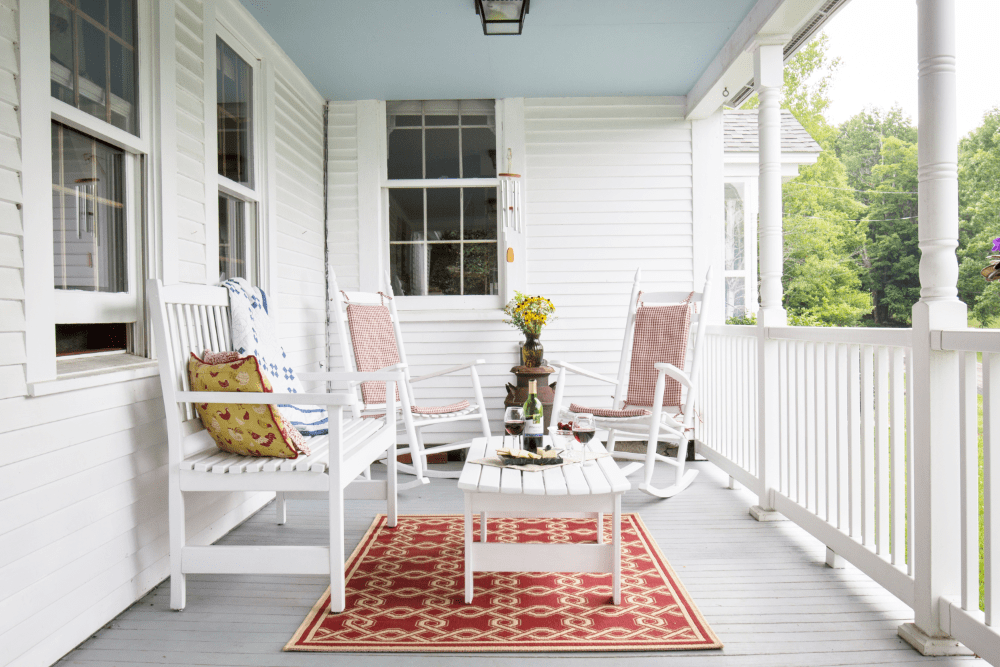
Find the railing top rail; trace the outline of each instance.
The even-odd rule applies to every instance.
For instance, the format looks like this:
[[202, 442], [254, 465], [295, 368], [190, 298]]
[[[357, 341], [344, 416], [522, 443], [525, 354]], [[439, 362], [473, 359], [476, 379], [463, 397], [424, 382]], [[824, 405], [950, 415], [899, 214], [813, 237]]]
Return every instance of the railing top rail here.
[[931, 332], [931, 345], [933, 349], [941, 350], [1000, 353], [1000, 330], [965, 329], [967, 330], [936, 330]]
[[711, 325], [706, 328], [706, 335], [717, 335], [735, 337], [757, 337], [757, 327], [752, 325]]
[[892, 328], [838, 327], [807, 327], [791, 326], [789, 327], [768, 327], [766, 331], [767, 337], [773, 340], [791, 340], [826, 343], [837, 343], [899, 347], [912, 347], [912, 329]]

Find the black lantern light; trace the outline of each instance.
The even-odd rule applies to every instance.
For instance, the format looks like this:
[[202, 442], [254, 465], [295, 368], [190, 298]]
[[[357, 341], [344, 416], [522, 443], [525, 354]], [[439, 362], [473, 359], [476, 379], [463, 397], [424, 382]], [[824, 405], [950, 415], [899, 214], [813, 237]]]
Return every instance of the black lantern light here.
[[485, 35], [521, 35], [524, 19], [529, 10], [529, 0], [475, 0], [476, 10], [480, 16]]

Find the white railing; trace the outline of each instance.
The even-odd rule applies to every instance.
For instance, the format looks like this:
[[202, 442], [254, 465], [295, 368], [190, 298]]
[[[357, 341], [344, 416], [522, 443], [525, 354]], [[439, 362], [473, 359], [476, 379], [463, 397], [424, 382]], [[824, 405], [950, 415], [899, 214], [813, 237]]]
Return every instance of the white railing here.
[[[1000, 548], [992, 538], [1000, 534], [1000, 494], [991, 491], [992, 481], [1000, 477], [1000, 335], [990, 331], [963, 330], [932, 332], [932, 346], [937, 349], [959, 352], [960, 408], [959, 456], [960, 460], [960, 510], [961, 590], [960, 598], [942, 603], [941, 623], [944, 630], [993, 664], [1000, 664]], [[982, 418], [980, 423], [977, 358], [982, 353]], [[979, 510], [982, 502], [983, 512], [983, 536], [979, 535]], [[982, 597], [979, 590], [981, 580], [983, 584]]]
[[759, 398], [757, 374], [759, 334], [758, 328], [725, 326], [707, 329], [702, 401], [703, 423], [696, 433], [697, 451], [759, 495], [762, 483], [758, 474], [758, 399], [778, 402], [777, 446], [778, 472], [773, 484], [773, 507], [824, 542], [832, 551], [852, 562], [906, 603], [913, 605], [914, 586], [910, 524], [913, 514], [910, 494], [912, 413], [908, 408], [911, 357], [911, 330], [802, 327], [766, 328], [764, 339], [777, 347], [777, 388], [769, 396]]
[[706, 330], [701, 386], [702, 390], [696, 423], [696, 441], [699, 452], [728, 473], [732, 478], [753, 490], [757, 491], [757, 413], [757, 328], [752, 326], [709, 326]]

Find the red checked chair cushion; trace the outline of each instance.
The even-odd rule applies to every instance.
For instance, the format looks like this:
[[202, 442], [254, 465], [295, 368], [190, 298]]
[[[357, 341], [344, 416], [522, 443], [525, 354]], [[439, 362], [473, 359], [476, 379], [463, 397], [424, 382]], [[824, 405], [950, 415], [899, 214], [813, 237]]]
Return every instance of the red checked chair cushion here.
[[[690, 330], [691, 314], [690, 306], [685, 303], [679, 305], [642, 307], [637, 310], [633, 342], [626, 406], [652, 406], [657, 399], [654, 395], [657, 372], [653, 364], [668, 362], [683, 371]], [[667, 376], [662, 401], [662, 406], [679, 406], [681, 402], [681, 384]]]

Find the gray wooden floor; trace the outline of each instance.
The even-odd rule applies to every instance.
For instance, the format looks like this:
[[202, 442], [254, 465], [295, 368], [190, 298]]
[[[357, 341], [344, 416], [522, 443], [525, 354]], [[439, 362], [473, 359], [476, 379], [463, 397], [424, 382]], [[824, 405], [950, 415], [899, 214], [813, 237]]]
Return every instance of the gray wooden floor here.
[[[833, 570], [824, 566], [824, 546], [788, 522], [756, 523], [746, 511], [756, 498], [747, 492], [725, 489], [728, 478], [710, 463], [696, 463], [701, 473], [691, 488], [676, 498], [660, 502], [634, 490], [625, 496], [624, 511], [639, 512], [697, 604], [726, 647], [721, 650], [672, 653], [624, 653], [613, 656], [616, 665], [651, 665], [658, 664], [711, 666], [890, 665], [986, 665], [983, 661], [966, 658], [923, 658], [896, 636], [897, 625], [912, 618], [909, 609], [856, 569]], [[147, 664], [261, 666], [460, 664], [533, 666], [559, 659], [563, 664], [610, 659], [608, 654], [497, 655], [493, 654], [428, 655], [283, 653], [281, 649], [328, 584], [320, 577], [198, 575], [189, 577], [187, 610], [178, 613], [168, 610], [168, 583], [161, 585], [60, 661], [59, 665], [117, 667]], [[221, 541], [228, 544], [251, 544], [263, 542], [322, 543], [326, 540], [326, 503], [302, 501], [290, 504], [288, 525], [276, 526], [270, 505]], [[432, 484], [401, 495], [402, 513], [461, 512], [463, 499], [453, 480], [434, 480]], [[348, 542], [352, 550], [382, 503], [351, 501], [347, 521]]]

